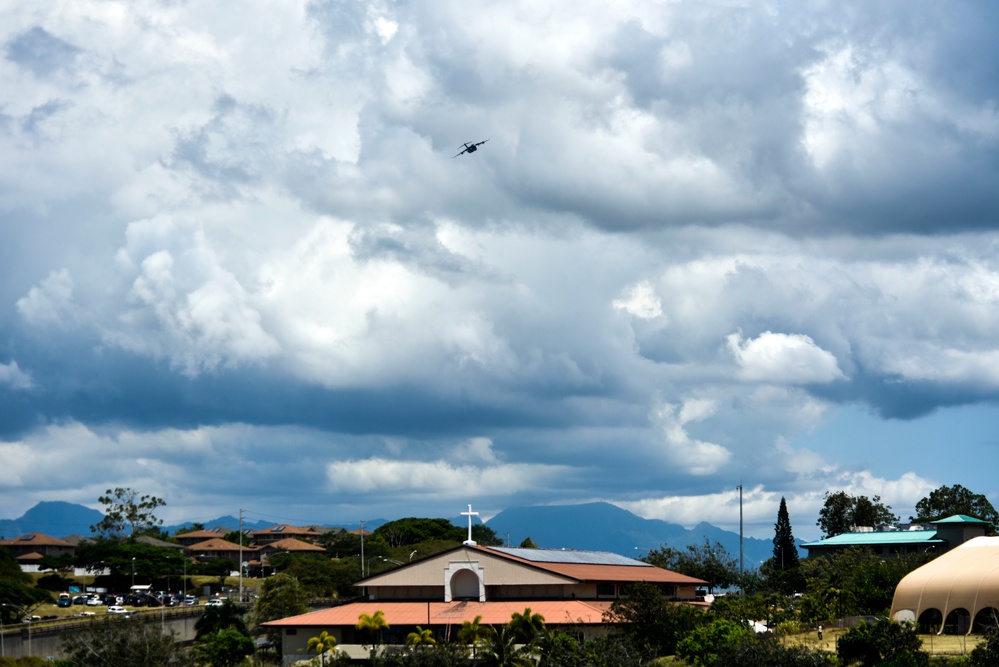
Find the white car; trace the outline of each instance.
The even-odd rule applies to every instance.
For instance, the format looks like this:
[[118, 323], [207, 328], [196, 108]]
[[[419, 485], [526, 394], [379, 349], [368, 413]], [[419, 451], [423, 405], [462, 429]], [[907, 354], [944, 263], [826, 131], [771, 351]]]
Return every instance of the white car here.
[[116, 605], [108, 606], [107, 613], [112, 614], [126, 614], [129, 612], [124, 607]]
[[100, 597], [94, 596], [87, 599], [86, 606], [102, 606], [104, 603]]
[[207, 601], [205, 605], [207, 607], [222, 607], [226, 601], [222, 599], [212, 599]]

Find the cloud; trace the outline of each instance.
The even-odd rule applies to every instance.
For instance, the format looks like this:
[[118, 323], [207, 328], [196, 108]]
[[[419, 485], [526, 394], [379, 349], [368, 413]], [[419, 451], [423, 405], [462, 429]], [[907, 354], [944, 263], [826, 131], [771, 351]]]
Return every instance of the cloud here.
[[0, 363], [0, 385], [6, 385], [15, 390], [27, 390], [32, 388], [34, 384], [31, 375], [21, 370], [15, 360], [7, 364]]
[[705, 399], [690, 399], [679, 406], [668, 404], [663, 405], [654, 413], [654, 419], [662, 432], [665, 449], [668, 459], [687, 473], [697, 475], [713, 473], [731, 458], [731, 452], [723, 446], [691, 437], [686, 428], [689, 423], [709, 418], [715, 411], [716, 407], [712, 400]]
[[833, 355], [817, 346], [808, 335], [774, 333], [767, 331], [755, 338], [744, 342], [740, 334], [730, 334], [727, 338], [727, 346], [738, 363], [740, 377], [750, 381], [795, 384], [829, 382], [844, 378]]
[[372, 458], [361, 460], [335, 461], [326, 466], [331, 490], [337, 493], [372, 495], [389, 492], [418, 501], [429, 498], [445, 498], [460, 501], [464, 498], [501, 495], [508, 498], [542, 484], [553, 476], [564, 475], [572, 471], [568, 466], [527, 464], [456, 465], [447, 460], [423, 461]]
[[661, 301], [655, 294], [653, 286], [648, 281], [642, 281], [625, 290], [621, 298], [613, 300], [612, 305], [616, 308], [625, 311], [638, 318], [647, 320], [659, 317], [663, 314]]
[[[817, 512], [816, 490], [854, 483], [858, 469], [878, 480], [922, 479], [940, 466], [920, 433], [896, 439], [839, 429], [839, 420], [882, 420], [893, 431], [994, 409], [999, 399], [999, 241], [993, 225], [999, 199], [996, 24], [999, 10], [982, 2], [791, 5], [621, 2], [611, 6], [571, 3], [257, 3], [234, 15], [204, 3], [128, 4], [81, 0], [69, 11], [32, 3], [11, 4], [0, 27], [0, 218], [3, 222], [0, 293], [0, 436], [7, 447], [38, 447], [31, 466], [72, 459], [86, 483], [21, 467], [9, 471], [15, 503], [58, 495], [91, 499], [91, 488], [122, 478], [176, 498], [173, 508], [232, 508], [245, 493], [319, 521], [309, 508], [336, 507], [354, 515], [464, 505], [485, 488], [483, 506], [590, 499], [683, 498], [691, 517], [741, 478], [760, 486], [761, 508], [786, 492]], [[451, 159], [463, 141], [487, 139], [480, 152]], [[982, 469], [949, 483], [991, 486]], [[894, 492], [908, 503], [923, 483], [916, 480]], [[520, 492], [514, 497], [492, 483], [491, 473]], [[452, 485], [435, 491], [434, 475]]]

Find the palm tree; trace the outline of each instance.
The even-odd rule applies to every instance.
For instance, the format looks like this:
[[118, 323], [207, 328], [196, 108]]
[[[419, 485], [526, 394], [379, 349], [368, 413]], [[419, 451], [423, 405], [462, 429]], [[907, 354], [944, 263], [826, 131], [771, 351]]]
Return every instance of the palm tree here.
[[482, 663], [485, 667], [535, 667], [532, 648], [528, 646], [518, 646], [518, 636], [510, 623], [502, 626], [492, 634], [492, 640], [484, 646], [481, 653]]
[[490, 638], [495, 631], [491, 626], [487, 626], [481, 625], [482, 615], [477, 615], [472, 621], [464, 621], [457, 635], [458, 642], [474, 645]]
[[515, 636], [519, 643], [528, 644], [546, 632], [545, 618], [540, 614], [533, 614], [530, 607], [526, 607], [523, 613], [514, 612], [511, 616], [510, 626], [513, 631]]
[[336, 641], [335, 637], [326, 631], [323, 631], [319, 636], [313, 637], [308, 640], [307, 652], [311, 652], [314, 648], [321, 658], [321, 664], [325, 666], [325, 652], [335, 650]]
[[360, 614], [356, 625], [356, 629], [363, 632], [369, 633], [373, 636], [377, 636], [377, 643], [380, 643], [383, 630], [390, 627], [384, 617], [384, 612], [381, 610], [377, 610], [371, 615], [364, 613]]
[[429, 629], [424, 629], [420, 626], [416, 626], [415, 631], [408, 634], [406, 641], [407, 646], [412, 646], [416, 647], [434, 645], [437, 643], [433, 635], [433, 631]]

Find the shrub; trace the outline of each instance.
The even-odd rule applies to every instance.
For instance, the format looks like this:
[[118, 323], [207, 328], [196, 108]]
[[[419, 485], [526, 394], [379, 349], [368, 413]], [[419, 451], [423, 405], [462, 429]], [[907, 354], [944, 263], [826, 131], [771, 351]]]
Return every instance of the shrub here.
[[837, 654], [843, 666], [858, 663], [866, 667], [925, 667], [929, 665], [929, 654], [922, 650], [920, 640], [913, 625], [908, 623], [903, 624], [887, 619], [883, 619], [871, 624], [862, 621], [857, 627], [852, 628], [837, 641]]

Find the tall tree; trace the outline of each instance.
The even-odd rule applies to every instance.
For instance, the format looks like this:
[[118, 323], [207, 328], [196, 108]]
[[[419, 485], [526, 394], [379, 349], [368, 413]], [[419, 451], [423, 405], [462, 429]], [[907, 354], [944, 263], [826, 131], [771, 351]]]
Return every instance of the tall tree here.
[[804, 577], [801, 571], [798, 551], [794, 540], [785, 498], [782, 497], [775, 526], [773, 557], [762, 564], [760, 568], [760, 574], [764, 580], [763, 589], [788, 595], [803, 591], [806, 584]]
[[929, 522], [955, 515], [965, 515], [989, 522], [992, 527], [990, 534], [994, 534], [996, 528], [999, 524], [999, 514], [984, 494], [976, 494], [959, 484], [950, 487], [942, 486], [932, 492], [917, 503], [915, 507], [917, 513], [915, 517], [910, 516], [910, 520], [917, 522]]
[[816, 524], [822, 529], [824, 536], [829, 537], [849, 532], [854, 526], [875, 526], [881, 524], [890, 524], [898, 521], [899, 517], [893, 513], [892, 508], [882, 502], [879, 495], [869, 499], [865, 496], [853, 496], [843, 491], [826, 492], [824, 505], [819, 513], [819, 518]]
[[774, 567], [781, 570], [796, 569], [799, 565], [799, 556], [793, 535], [785, 498], [781, 497], [773, 541], [774, 547], [773, 551]]
[[260, 596], [256, 603], [252, 624], [256, 631], [266, 631], [268, 637], [276, 642], [280, 640], [280, 630], [264, 629], [261, 625], [266, 622], [305, 613], [309, 607], [310, 597], [297, 579], [286, 574], [279, 573], [264, 579], [260, 589]]
[[154, 513], [157, 508], [166, 505], [165, 500], [149, 495], [140, 495], [130, 488], [109, 489], [97, 501], [105, 506], [103, 519], [91, 527], [91, 531], [109, 539], [133, 538], [145, 531], [162, 525], [162, 520], [157, 518]]

